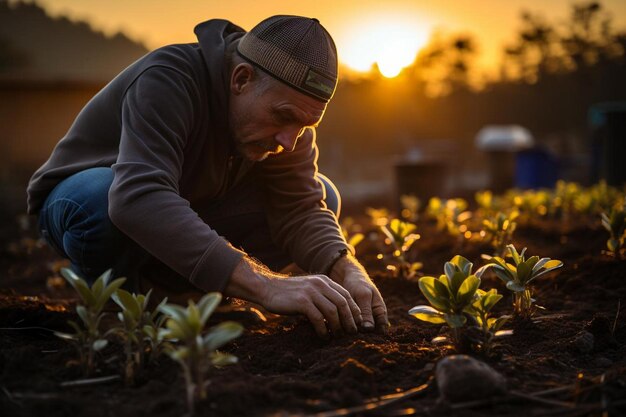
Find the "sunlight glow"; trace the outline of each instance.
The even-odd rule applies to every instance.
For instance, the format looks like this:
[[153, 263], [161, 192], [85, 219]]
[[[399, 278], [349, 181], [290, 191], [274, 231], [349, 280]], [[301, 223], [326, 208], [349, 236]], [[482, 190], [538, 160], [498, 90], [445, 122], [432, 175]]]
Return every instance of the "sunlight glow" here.
[[353, 70], [364, 72], [369, 71], [374, 63], [376, 63], [382, 75], [389, 78], [397, 76], [402, 69], [410, 65], [414, 60], [419, 49], [425, 45], [428, 39], [428, 34], [426, 30], [426, 26], [414, 21], [403, 20], [396, 16], [383, 18], [379, 17], [376, 22], [361, 21], [346, 33], [349, 34], [343, 43], [343, 47], [340, 53], [340, 60]]

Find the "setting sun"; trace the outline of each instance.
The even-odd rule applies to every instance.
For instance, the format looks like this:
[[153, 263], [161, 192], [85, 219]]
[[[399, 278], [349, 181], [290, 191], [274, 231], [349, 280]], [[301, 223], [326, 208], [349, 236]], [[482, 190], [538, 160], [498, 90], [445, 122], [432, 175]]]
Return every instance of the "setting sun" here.
[[415, 21], [401, 20], [396, 17], [389, 17], [384, 20], [390, 23], [381, 24], [379, 16], [376, 22], [360, 22], [349, 30], [340, 50], [340, 59], [351, 69], [362, 72], [369, 71], [373, 64], [377, 64], [382, 75], [389, 78], [397, 76], [401, 70], [413, 62], [419, 49], [427, 43], [428, 33], [425, 26]]

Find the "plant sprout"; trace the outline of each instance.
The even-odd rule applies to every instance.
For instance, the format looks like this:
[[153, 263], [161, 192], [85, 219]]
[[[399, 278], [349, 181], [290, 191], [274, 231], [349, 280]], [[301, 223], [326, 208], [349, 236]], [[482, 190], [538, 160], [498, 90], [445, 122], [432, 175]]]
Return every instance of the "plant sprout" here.
[[243, 327], [238, 323], [230, 321], [224, 322], [212, 328], [206, 334], [204, 331], [209, 318], [222, 299], [221, 293], [212, 292], [207, 294], [196, 303], [190, 299], [186, 308], [172, 304], [161, 305], [160, 310], [167, 315], [166, 328], [162, 329], [163, 337], [179, 344], [173, 345], [168, 351], [169, 356], [180, 364], [183, 370], [187, 393], [187, 402], [191, 415], [193, 415], [196, 401], [206, 400], [206, 385], [205, 378], [211, 366], [223, 366], [236, 363], [237, 359], [235, 356], [217, 351], [218, 348], [238, 337], [243, 332]]
[[614, 255], [617, 259], [621, 259], [621, 252], [626, 239], [626, 201], [620, 208], [615, 207], [611, 210], [610, 215], [603, 213], [601, 214], [602, 220], [602, 224], [606, 230], [611, 234], [607, 242], [607, 247]]
[[100, 323], [105, 314], [102, 311], [105, 305], [115, 291], [125, 282], [126, 278], [119, 278], [109, 283], [112, 270], [105, 271], [94, 283], [91, 287], [81, 278], [68, 268], [64, 268], [60, 271], [63, 276], [77, 292], [83, 303], [76, 306], [76, 311], [82, 322], [82, 326], [74, 321], [67, 322], [76, 332], [72, 334], [68, 333], [55, 332], [55, 335], [75, 344], [79, 353], [81, 365], [86, 376], [90, 376], [94, 370], [95, 353], [104, 348], [108, 342], [100, 331]]
[[504, 259], [500, 257], [492, 257], [487, 260], [491, 262], [478, 270], [482, 273], [488, 268], [492, 268], [497, 276], [505, 283], [507, 288], [514, 293], [514, 311], [517, 316], [528, 320], [533, 315], [536, 308], [535, 301], [532, 297], [532, 291], [530, 284], [539, 277], [564, 265], [560, 260], [553, 260], [547, 257], [541, 258], [534, 256], [525, 259], [526, 247], [519, 254], [514, 245], [511, 244], [506, 247], [514, 264], [509, 263]]
[[[146, 295], [140, 294], [132, 294], [122, 289], [118, 289], [112, 296], [113, 299], [123, 310], [117, 314], [122, 326], [114, 330], [124, 338], [124, 347], [126, 359], [125, 370], [125, 380], [127, 385], [132, 385], [137, 371], [142, 369], [144, 363], [145, 349], [145, 339], [151, 337], [151, 333], [147, 335], [144, 331], [144, 327], [154, 325], [154, 319], [158, 312], [158, 308], [167, 302], [167, 298], [163, 300], [157, 308], [152, 313], [147, 310], [152, 289]], [[150, 349], [154, 349], [154, 341], [151, 341]]]
[[503, 256], [506, 248], [506, 245], [511, 242], [513, 234], [516, 228], [517, 224], [515, 221], [519, 214], [517, 211], [513, 211], [508, 215], [502, 212], [499, 212], [493, 217], [483, 220], [483, 225], [485, 233], [489, 241], [495, 252], [494, 255], [499, 256]]
[[418, 270], [422, 268], [422, 263], [418, 262], [409, 262], [406, 256], [411, 247], [421, 236], [413, 231], [418, 227], [414, 224], [406, 222], [399, 219], [392, 219], [389, 224], [381, 227], [381, 229], [387, 238], [385, 242], [393, 247], [393, 256], [397, 261], [397, 265], [389, 265], [388, 269], [395, 271], [397, 275], [406, 278], [411, 278], [415, 276]]
[[401, 216], [402, 217], [410, 222], [414, 222], [418, 220], [419, 215], [419, 211], [421, 203], [419, 199], [413, 195], [403, 195], [400, 197], [401, 205], [402, 205]]
[[453, 339], [456, 345], [460, 347], [460, 328], [466, 324], [467, 320], [465, 313], [470, 312], [476, 292], [481, 282], [479, 276], [472, 274], [473, 264], [460, 255], [456, 255], [451, 261], [445, 263], [443, 275], [438, 278], [427, 276], [420, 278], [419, 283], [420, 290], [429, 302], [431, 306], [419, 305], [410, 309], [408, 313], [420, 320], [436, 324], [448, 324], [452, 331]]
[[510, 334], [510, 331], [502, 331], [501, 329], [506, 322], [510, 319], [510, 316], [506, 315], [497, 318], [491, 317], [491, 309], [504, 297], [497, 293], [497, 289], [492, 289], [488, 291], [477, 289], [473, 302], [467, 310], [478, 327], [481, 331], [482, 337], [478, 344], [481, 351], [488, 355], [492, 347], [494, 338]]
[[468, 206], [467, 202], [463, 199], [459, 198], [454, 199], [442, 200], [436, 197], [432, 197], [429, 201], [427, 209], [427, 213], [437, 221], [437, 228], [441, 230], [447, 230], [450, 235], [455, 236], [460, 236], [467, 232], [467, 227], [463, 223], [473, 216], [471, 212], [466, 210]]
[[389, 211], [385, 208], [379, 208], [379, 209], [368, 207], [366, 209], [366, 213], [371, 219], [373, 225], [380, 227], [387, 225], [389, 221]]

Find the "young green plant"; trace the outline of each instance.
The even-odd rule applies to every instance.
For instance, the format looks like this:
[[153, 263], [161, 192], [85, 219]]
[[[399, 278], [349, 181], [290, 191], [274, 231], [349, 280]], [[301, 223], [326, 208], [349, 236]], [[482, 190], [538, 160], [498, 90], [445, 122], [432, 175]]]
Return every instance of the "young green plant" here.
[[81, 298], [82, 304], [77, 304], [76, 311], [82, 322], [82, 326], [74, 321], [68, 321], [69, 325], [74, 329], [75, 333], [66, 333], [56, 332], [55, 335], [74, 343], [79, 353], [81, 365], [86, 376], [90, 376], [93, 372], [95, 367], [95, 354], [106, 346], [108, 342], [105, 337], [100, 331], [100, 323], [105, 314], [103, 309], [113, 293], [125, 282], [126, 278], [119, 278], [109, 283], [112, 270], [107, 270], [97, 279], [91, 287], [81, 278], [68, 268], [63, 268], [60, 273], [76, 291]]
[[407, 258], [407, 254], [411, 247], [421, 236], [413, 231], [418, 227], [414, 224], [406, 222], [399, 219], [392, 219], [388, 225], [381, 226], [382, 231], [386, 237], [386, 243], [392, 246], [393, 251], [392, 255], [395, 260], [396, 265], [388, 265], [387, 268], [392, 271], [398, 276], [410, 279], [414, 277], [421, 268], [423, 263], [417, 262], [410, 262]]
[[485, 233], [485, 235], [494, 250], [494, 256], [504, 256], [507, 244], [511, 242], [513, 234], [518, 224], [515, 221], [519, 214], [519, 213], [515, 210], [508, 214], [499, 211], [495, 216], [483, 220], [483, 226]]
[[178, 362], [182, 367], [186, 384], [187, 402], [191, 416], [193, 416], [196, 402], [206, 399], [206, 377], [209, 370], [213, 365], [217, 367], [237, 363], [237, 357], [216, 350], [237, 337], [243, 332], [243, 327], [239, 324], [231, 321], [223, 322], [205, 332], [206, 326], [209, 318], [219, 304], [222, 297], [220, 293], [207, 293], [197, 304], [190, 299], [186, 308], [172, 304], [161, 305], [160, 310], [167, 315], [166, 328], [162, 330], [163, 336], [170, 341], [175, 342], [167, 352], [171, 358]]
[[514, 296], [514, 313], [519, 317], [525, 319], [530, 319], [538, 306], [532, 296], [532, 288], [530, 284], [539, 277], [564, 265], [560, 260], [553, 260], [547, 257], [541, 258], [537, 256], [532, 256], [527, 259], [525, 257], [526, 247], [519, 254], [514, 245], [510, 244], [506, 246], [513, 264], [500, 257], [488, 257], [489, 263], [480, 268], [481, 275], [486, 270], [492, 268], [497, 276], [506, 284], [507, 289], [513, 292]]
[[[148, 306], [152, 289], [145, 295], [131, 293], [122, 289], [118, 289], [112, 296], [113, 300], [123, 309], [118, 314], [118, 318], [121, 322], [121, 326], [113, 330], [120, 335], [124, 341], [124, 347], [126, 359], [125, 368], [125, 381], [127, 385], [133, 385], [136, 373], [142, 369], [145, 362], [146, 340], [152, 337], [152, 333], [145, 334], [144, 328], [147, 327], [151, 330], [155, 322], [155, 317], [159, 312], [158, 308], [168, 302], [166, 297], [153, 312], [148, 311]], [[155, 340], [150, 340], [150, 344], [149, 349], [154, 349]]]
[[436, 324], [446, 324], [450, 327], [455, 345], [459, 347], [461, 343], [460, 329], [467, 323], [466, 313], [471, 312], [472, 304], [481, 281], [477, 274], [472, 274], [473, 264], [460, 255], [456, 255], [453, 259], [445, 263], [444, 272], [438, 279], [429, 275], [419, 279], [419, 289], [431, 305], [419, 305], [410, 309], [408, 313], [420, 320]]
[[497, 337], [507, 335], [511, 333], [510, 331], [503, 331], [501, 330], [504, 325], [511, 317], [506, 315], [496, 318], [492, 317], [491, 312], [493, 308], [504, 296], [498, 294], [496, 289], [492, 289], [488, 291], [477, 289], [472, 305], [465, 311], [469, 314], [480, 330], [481, 336], [477, 343], [478, 350], [488, 356], [492, 348], [494, 339]]
[[626, 238], [626, 202], [620, 207], [614, 207], [609, 214], [603, 213], [601, 214], [602, 220], [602, 224], [606, 230], [611, 234], [607, 242], [607, 247], [614, 255], [617, 259], [621, 259], [621, 254]]

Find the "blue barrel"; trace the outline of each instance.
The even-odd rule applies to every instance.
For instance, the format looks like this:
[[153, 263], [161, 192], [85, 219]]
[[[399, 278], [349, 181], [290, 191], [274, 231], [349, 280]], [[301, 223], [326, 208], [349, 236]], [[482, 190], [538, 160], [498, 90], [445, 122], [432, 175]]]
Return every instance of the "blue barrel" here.
[[558, 161], [556, 157], [545, 149], [539, 148], [535, 148], [517, 152], [515, 162], [515, 184], [517, 188], [528, 189], [549, 188], [553, 188], [558, 178]]

